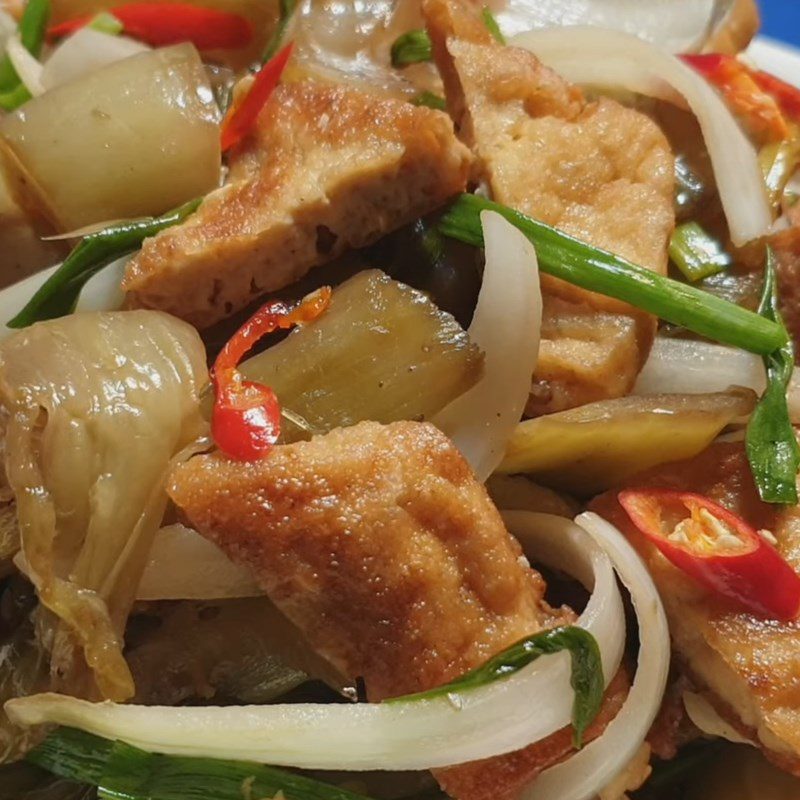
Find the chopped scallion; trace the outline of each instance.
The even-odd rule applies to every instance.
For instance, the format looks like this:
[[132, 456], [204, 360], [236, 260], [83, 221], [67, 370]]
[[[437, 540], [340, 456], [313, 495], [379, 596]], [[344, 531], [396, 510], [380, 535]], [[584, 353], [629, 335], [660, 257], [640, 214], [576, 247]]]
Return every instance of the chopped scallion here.
[[603, 675], [599, 648], [593, 636], [582, 628], [569, 626], [547, 630], [526, 638], [491, 658], [484, 664], [449, 683], [421, 693], [394, 698], [386, 702], [390, 703], [432, 699], [476, 688], [500, 679], [508, 677], [544, 655], [568, 651], [572, 659], [572, 672], [571, 681], [575, 694], [573, 706], [574, 745], [580, 748], [585, 731], [599, 712], [604, 692]]
[[444, 234], [474, 246], [483, 246], [480, 212], [489, 209], [500, 214], [519, 229], [535, 245], [541, 270], [580, 287], [620, 300], [708, 338], [763, 355], [769, 354], [788, 343], [788, 336], [782, 325], [694, 287], [662, 276], [613, 254], [582, 242], [558, 230], [507, 207], [476, 195], [465, 194], [460, 196], [442, 218], [439, 228]]
[[281, 793], [289, 800], [365, 800], [362, 796], [344, 789], [276, 768], [248, 762], [236, 762], [213, 759], [181, 757], [148, 753], [121, 742], [113, 742], [75, 729], [59, 728], [26, 757], [29, 761], [61, 777], [97, 786], [99, 798], [126, 800], [234, 800], [271, 798]]
[[433, 109], [442, 110], [446, 110], [446, 104], [445, 99], [440, 96], [428, 91], [423, 91], [416, 96], [411, 102], [415, 105], [428, 107]]
[[99, 271], [116, 260], [139, 249], [145, 239], [183, 221], [199, 207], [202, 199], [196, 199], [160, 217], [148, 218], [121, 223], [84, 237], [55, 272], [45, 282], [26, 305], [7, 325], [12, 328], [23, 328], [35, 322], [67, 315], [73, 311], [84, 285]]
[[[746, 433], [746, 449], [752, 473], [761, 498], [764, 502], [795, 505], [798, 501], [796, 481], [800, 462], [800, 451], [789, 416], [786, 393], [794, 367], [794, 353], [791, 341], [787, 336], [787, 341], [780, 347], [763, 357], [767, 376], [767, 387], [749, 421]], [[774, 255], [768, 248], [763, 292], [758, 312], [765, 318], [783, 327], [778, 305], [778, 294]]]
[[482, 10], [482, 18], [486, 27], [496, 41], [502, 45], [506, 45], [506, 40], [502, 33], [496, 20], [488, 6], [484, 6]]
[[119, 35], [124, 31], [124, 26], [122, 22], [110, 12], [100, 12], [92, 18], [87, 27], [109, 35]]
[[417, 63], [429, 61], [432, 59], [432, 45], [429, 35], [424, 29], [410, 31], [398, 37], [392, 45], [391, 50], [391, 62], [394, 67], [402, 67]]
[[669, 254], [672, 261], [685, 277], [691, 282], [696, 282], [724, 270], [730, 266], [732, 259], [722, 248], [719, 242], [711, 236], [697, 222], [690, 222], [679, 226], [675, 229], [669, 245]]
[[296, 0], [279, 0], [279, 17], [277, 25], [266, 45], [262, 55], [262, 64], [265, 64], [276, 55], [283, 45], [287, 30], [295, 11], [297, 4]]
[[[51, 11], [50, 0], [28, 0], [18, 27], [18, 34], [23, 47], [35, 57], [39, 58], [44, 42], [45, 34]], [[31, 95], [22, 82], [8, 55], [4, 54], [0, 60], [0, 108], [10, 112], [31, 99]]]

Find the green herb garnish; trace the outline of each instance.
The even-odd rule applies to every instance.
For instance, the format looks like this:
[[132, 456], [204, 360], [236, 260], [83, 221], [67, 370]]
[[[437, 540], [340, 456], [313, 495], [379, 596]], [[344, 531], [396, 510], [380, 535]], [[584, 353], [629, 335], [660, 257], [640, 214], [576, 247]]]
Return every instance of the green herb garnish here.
[[202, 199], [196, 199], [160, 217], [142, 219], [121, 223], [84, 237], [55, 272], [40, 288], [26, 305], [7, 325], [12, 328], [23, 328], [38, 321], [55, 318], [72, 313], [84, 286], [96, 273], [114, 261], [139, 249], [144, 239], [183, 221], [199, 207]]
[[414, 105], [423, 106], [442, 111], [446, 110], [446, 102], [444, 98], [429, 91], [422, 91], [411, 101]]
[[[767, 378], [766, 389], [751, 417], [746, 430], [746, 450], [752, 473], [761, 498], [765, 503], [798, 504], [796, 481], [800, 462], [800, 452], [789, 415], [786, 393], [794, 367], [794, 350], [788, 335], [784, 344], [763, 357]], [[774, 254], [768, 247], [763, 294], [758, 308], [762, 317], [780, 326], [785, 331], [779, 309]]]
[[398, 37], [392, 45], [391, 50], [391, 65], [397, 68], [417, 63], [429, 61], [432, 59], [432, 45], [429, 35], [424, 29], [410, 31]]
[[112, 13], [104, 11], [99, 13], [94, 16], [87, 26], [92, 29], [106, 34], [116, 36], [121, 34], [124, 29], [123, 23]]
[[[20, 40], [25, 49], [35, 57], [39, 58], [45, 38], [45, 34], [51, 11], [50, 0], [29, 0], [25, 7], [18, 29]], [[0, 60], [0, 108], [9, 111], [14, 110], [24, 103], [31, 99], [31, 95], [22, 82], [8, 55], [4, 54]]]
[[677, 227], [672, 235], [669, 247], [669, 254], [671, 259], [685, 277], [691, 282], [696, 282], [705, 278], [723, 271], [731, 265], [732, 259], [722, 248], [719, 242], [709, 234], [696, 222], [689, 222]]
[[483, 665], [442, 686], [423, 692], [391, 699], [385, 702], [393, 703], [433, 699], [475, 689], [500, 679], [507, 678], [543, 655], [569, 651], [572, 661], [571, 685], [575, 692], [572, 721], [574, 731], [573, 740], [576, 747], [580, 748], [585, 730], [595, 718], [601, 707], [604, 689], [602, 666], [599, 648], [595, 639], [588, 631], [573, 625], [547, 630], [524, 639], [490, 659]]
[[482, 18], [485, 25], [493, 37], [499, 44], [504, 45], [507, 43], [502, 33], [496, 20], [488, 6], [484, 6], [482, 10]]
[[284, 37], [297, 5], [297, 0], [279, 0], [279, 18], [276, 27], [266, 45], [261, 59], [263, 65], [276, 55], [283, 44]]
[[27, 760], [61, 777], [97, 786], [99, 797], [120, 800], [257, 800], [273, 797], [281, 791], [288, 800], [365, 800], [362, 796], [344, 789], [276, 768], [253, 763], [152, 754], [121, 742], [114, 742], [71, 728], [59, 728], [27, 756]]
[[575, 285], [625, 302], [705, 337], [763, 355], [769, 354], [788, 343], [788, 336], [784, 327], [773, 320], [757, 314], [689, 285], [664, 277], [613, 254], [582, 242], [558, 230], [507, 207], [476, 195], [462, 194], [444, 215], [440, 223], [441, 233], [471, 245], [481, 247], [483, 242], [480, 214], [482, 210], [494, 210], [517, 227], [535, 246], [541, 270]]

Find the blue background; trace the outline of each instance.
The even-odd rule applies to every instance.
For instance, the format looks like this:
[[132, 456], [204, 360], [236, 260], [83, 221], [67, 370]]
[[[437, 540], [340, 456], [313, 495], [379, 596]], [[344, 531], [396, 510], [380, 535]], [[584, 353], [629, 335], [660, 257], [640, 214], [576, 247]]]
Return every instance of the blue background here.
[[800, 0], [760, 0], [760, 5], [762, 12], [762, 33], [772, 38], [784, 41], [800, 48]]

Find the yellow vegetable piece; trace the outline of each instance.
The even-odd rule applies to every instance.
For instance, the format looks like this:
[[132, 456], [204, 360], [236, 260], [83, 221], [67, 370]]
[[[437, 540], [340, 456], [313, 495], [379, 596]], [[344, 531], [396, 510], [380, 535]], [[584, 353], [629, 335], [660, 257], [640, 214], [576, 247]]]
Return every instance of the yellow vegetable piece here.
[[585, 496], [598, 493], [616, 485], [635, 474], [656, 465], [691, 457], [702, 451], [731, 421], [747, 416], [753, 409], [756, 397], [749, 389], [724, 393], [700, 395], [660, 395], [623, 398], [595, 403], [575, 409], [525, 421], [519, 424], [509, 443], [505, 458], [499, 469], [503, 473], [527, 473], [541, 483]]
[[31, 194], [25, 201], [36, 207], [62, 232], [111, 219], [124, 219], [161, 214], [218, 186], [220, 173], [219, 113], [200, 57], [192, 45], [184, 44], [143, 53], [117, 62], [63, 84], [34, 99], [0, 122], [0, 143], [11, 174], [19, 176]]
[[[241, 370], [244, 376], [273, 388], [285, 412], [284, 442], [366, 420], [386, 423], [406, 419], [427, 419], [476, 383], [482, 373], [483, 355], [453, 317], [437, 308], [423, 293], [394, 281], [378, 270], [361, 272], [334, 290], [329, 309], [314, 322], [301, 326], [280, 343], [243, 363]], [[291, 423], [293, 417], [301, 421], [301, 427]]]

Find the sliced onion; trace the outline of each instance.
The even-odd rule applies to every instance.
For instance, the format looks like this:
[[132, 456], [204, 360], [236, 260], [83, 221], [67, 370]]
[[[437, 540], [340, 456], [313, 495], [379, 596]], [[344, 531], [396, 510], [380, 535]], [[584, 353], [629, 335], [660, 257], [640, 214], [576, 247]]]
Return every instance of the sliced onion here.
[[479, 480], [486, 481], [502, 460], [508, 440], [520, 419], [529, 395], [531, 381], [539, 351], [542, 306], [537, 259], [533, 246], [521, 232], [495, 212], [483, 211], [481, 215], [485, 244], [486, 258], [483, 281], [469, 335], [485, 353], [484, 375], [475, 386], [436, 415], [433, 422], [450, 437], [471, 465]]
[[137, 599], [146, 601], [165, 600], [209, 600], [251, 597], [263, 594], [251, 570], [234, 563], [214, 544], [195, 531], [180, 524], [176, 524], [161, 529], [156, 535], [150, 551], [149, 559], [138, 588]]
[[[191, 756], [228, 758], [297, 767], [345, 770], [419, 770], [448, 766], [516, 751], [569, 725], [573, 700], [568, 653], [560, 653], [539, 659], [506, 679], [442, 698], [397, 703], [341, 705], [315, 704], [227, 707], [151, 707], [90, 702], [56, 694], [43, 694], [9, 701], [5, 708], [14, 720], [26, 726], [50, 722], [76, 727], [111, 739], [119, 739], [149, 751]], [[578, 623], [594, 635], [599, 645], [607, 681], [616, 670], [621, 655], [624, 621], [619, 594], [608, 557], [580, 529], [560, 517], [551, 522], [529, 512], [510, 512], [506, 520], [513, 532], [547, 550], [547, 555], [588, 581], [594, 575], [594, 591]]]
[[[732, 386], [741, 386], [753, 389], [759, 394], [764, 391], [766, 383], [763, 361], [759, 356], [742, 350], [700, 341], [657, 337], [648, 359], [638, 377], [633, 393], [639, 395], [660, 394], [666, 392], [701, 394], [725, 391]], [[792, 378], [787, 395], [791, 421], [800, 424], [800, 377], [795, 373]]]
[[702, 732], [710, 736], [724, 739], [739, 744], [758, 746], [755, 742], [743, 736], [729, 723], [722, 718], [711, 703], [702, 695], [691, 692], [684, 692], [682, 699], [688, 716], [694, 725]]
[[5, 44], [6, 52], [20, 79], [31, 95], [35, 97], [41, 95], [45, 90], [42, 83], [43, 68], [41, 63], [24, 47], [17, 36], [10, 36]]
[[538, 3], [527, 0], [509, 0], [505, 8], [497, 13], [497, 18], [503, 32], [510, 36], [536, 28], [587, 25], [627, 32], [664, 47], [672, 52], [689, 52], [699, 49], [711, 32], [719, 16], [732, 4], [730, 0], [610, 0], [552, 0]]
[[702, 77], [666, 51], [629, 34], [589, 27], [565, 28], [530, 32], [514, 37], [512, 44], [535, 53], [543, 62], [572, 82], [619, 88], [680, 104], [682, 98], [697, 118], [710, 156], [718, 189], [734, 244], [740, 246], [765, 234], [772, 225], [772, 215], [755, 149], [744, 134], [718, 94]]
[[618, 714], [608, 725], [603, 734], [567, 760], [543, 772], [521, 795], [522, 800], [590, 800], [604, 787], [609, 785], [628, 765], [638, 752], [660, 708], [668, 676], [670, 656], [670, 641], [666, 617], [657, 591], [651, 577], [638, 555], [619, 530], [596, 514], [584, 513], [576, 518], [576, 523], [588, 532], [610, 558], [623, 583], [630, 593], [638, 621], [640, 642], [637, 672], [626, 700]]
[[17, 23], [11, 15], [0, 9], [0, 57], [5, 53], [5, 46], [7, 41], [15, 32], [17, 28]]
[[45, 63], [41, 76], [41, 83], [44, 89], [48, 90], [87, 73], [150, 49], [145, 45], [128, 37], [106, 34], [88, 27], [83, 27], [63, 41], [53, 52]]
[[[121, 309], [124, 299], [124, 294], [121, 289], [121, 282], [128, 256], [111, 264], [92, 277], [82, 291], [76, 311], [108, 311]], [[0, 291], [0, 341], [15, 332], [6, 326], [6, 322], [14, 317], [26, 304], [40, 287], [56, 270], [59, 266], [54, 266], [33, 275]]]

